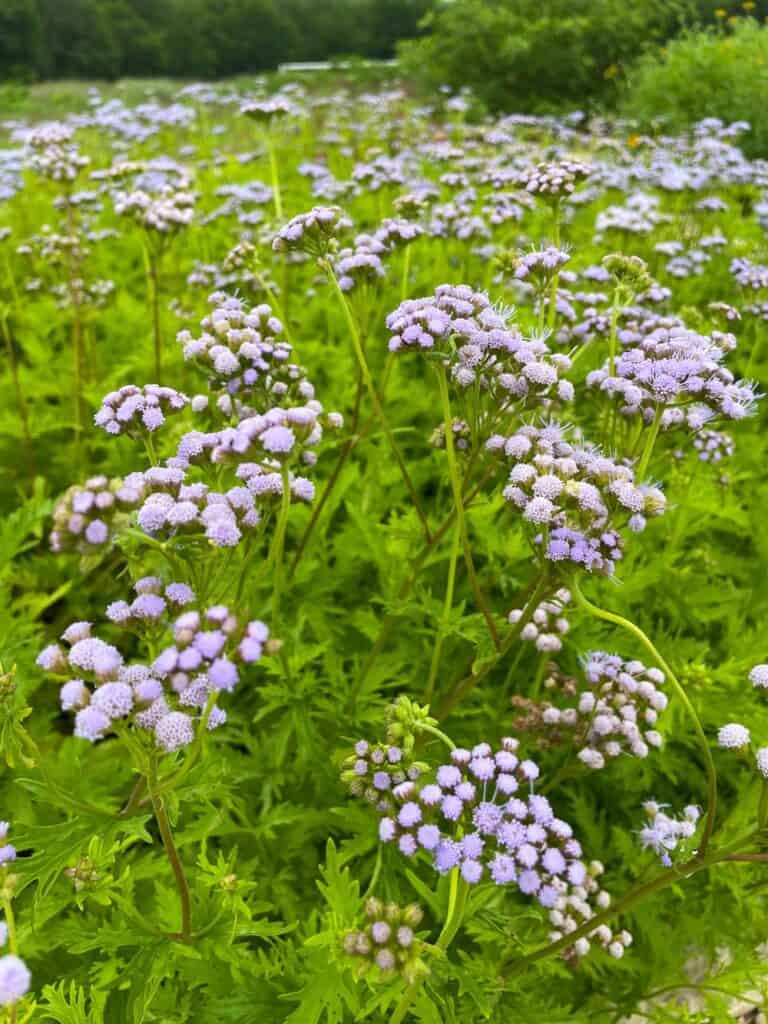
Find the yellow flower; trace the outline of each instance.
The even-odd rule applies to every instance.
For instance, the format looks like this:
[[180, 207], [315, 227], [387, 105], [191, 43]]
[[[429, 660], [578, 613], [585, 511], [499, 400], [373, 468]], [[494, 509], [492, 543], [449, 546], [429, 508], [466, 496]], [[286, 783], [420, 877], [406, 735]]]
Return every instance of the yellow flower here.
[[750, 12], [755, 8], [756, 4], [753, 0], [744, 0], [742, 7], [746, 12]]
[[726, 9], [722, 8], [717, 8], [714, 12], [716, 17], [722, 19], [727, 17], [728, 13]]
[[635, 133], [629, 136], [628, 140], [628, 144], [630, 148], [636, 148], [640, 145], [641, 141], [641, 136]]
[[617, 64], [613, 63], [606, 68], [604, 72], [604, 78], [609, 80], [615, 78], [618, 74], [620, 70], [619, 66]]
[[727, 20], [727, 24], [731, 26], [733, 26], [737, 23], [739, 19], [737, 15], [731, 15]]

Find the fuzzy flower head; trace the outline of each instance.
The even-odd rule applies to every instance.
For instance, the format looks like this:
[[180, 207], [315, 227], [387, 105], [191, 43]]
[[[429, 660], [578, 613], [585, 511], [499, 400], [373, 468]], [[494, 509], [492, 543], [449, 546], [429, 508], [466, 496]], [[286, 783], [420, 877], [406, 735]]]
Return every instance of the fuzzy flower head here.
[[551, 163], [541, 162], [520, 172], [518, 182], [529, 193], [537, 196], [551, 203], [558, 203], [572, 194], [578, 183], [585, 180], [591, 173], [590, 166], [574, 158]]
[[553, 401], [569, 401], [573, 394], [572, 384], [562, 378], [571, 366], [570, 359], [561, 353], [552, 353], [544, 339], [524, 336], [517, 327], [508, 323], [508, 314], [492, 306], [487, 296], [466, 286], [441, 285], [432, 297], [406, 300], [387, 317], [386, 324], [391, 333], [389, 348], [392, 353], [415, 351], [445, 367], [461, 396], [476, 394], [482, 415], [473, 417], [480, 429], [489, 432], [483, 425], [493, 420], [502, 409], [548, 408]]
[[698, 432], [713, 416], [738, 421], [749, 415], [759, 397], [753, 385], [737, 379], [723, 364], [726, 354], [736, 345], [733, 336], [716, 332], [711, 335], [702, 335], [683, 326], [657, 326], [645, 334], [631, 331], [619, 332], [623, 347], [611, 368], [610, 362], [587, 375], [587, 385], [607, 395], [617, 403], [619, 411], [625, 417], [640, 416], [647, 425], [661, 412], [661, 425], [664, 431], [683, 426]]
[[117, 191], [113, 194], [114, 210], [119, 215], [128, 217], [146, 231], [161, 238], [170, 236], [179, 232], [192, 223], [194, 215], [194, 206], [197, 197], [195, 193], [183, 188], [176, 188], [170, 185], [164, 185], [154, 194], [139, 188], [131, 192]]
[[681, 847], [687, 847], [695, 834], [701, 814], [700, 809], [693, 805], [687, 806], [680, 817], [673, 817], [667, 814], [657, 802], [651, 800], [644, 803], [643, 808], [647, 818], [647, 823], [638, 833], [640, 844], [645, 849], [650, 849], [658, 855], [665, 866], [670, 866], [672, 862], [671, 853]]
[[320, 259], [336, 247], [338, 237], [350, 229], [352, 225], [350, 220], [341, 208], [336, 206], [316, 206], [306, 213], [297, 215], [281, 228], [272, 243], [273, 250], [278, 253], [301, 252]]
[[240, 107], [240, 113], [255, 122], [270, 127], [290, 117], [295, 117], [300, 113], [300, 109], [290, 97], [277, 93], [270, 97], [253, 99], [246, 102]]

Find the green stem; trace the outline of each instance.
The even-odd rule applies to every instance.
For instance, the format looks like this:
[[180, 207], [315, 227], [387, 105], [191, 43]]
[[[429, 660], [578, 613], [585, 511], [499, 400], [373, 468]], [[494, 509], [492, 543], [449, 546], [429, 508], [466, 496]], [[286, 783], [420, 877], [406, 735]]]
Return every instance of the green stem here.
[[[458, 867], [451, 871], [450, 879], [449, 900], [445, 923], [435, 946], [442, 952], [446, 951], [455, 937], [461, 925], [465, 912], [470, 887], [460, 876]], [[420, 978], [406, 988], [390, 1020], [390, 1024], [401, 1024], [405, 1019], [412, 1004], [423, 984], [425, 978]]]
[[410, 246], [406, 246], [404, 252], [403, 259], [400, 301], [402, 302], [406, 300], [408, 296], [409, 286], [410, 262]]
[[266, 137], [266, 142], [269, 158], [271, 182], [275, 214], [278, 220], [283, 220], [283, 209], [281, 192], [279, 180], [277, 156], [273, 137], [271, 132], [267, 130]]
[[376, 390], [364, 352], [358, 327], [346, 297], [339, 284], [331, 264], [327, 259], [324, 263], [325, 271], [337, 295], [346, 319], [358, 364], [372, 403], [394, 455], [410, 497], [421, 523], [426, 539], [429, 540], [431, 535], [426, 518], [414, 486], [409, 474]]
[[163, 798], [156, 790], [156, 766], [152, 764], [147, 782], [155, 817], [157, 822], [165, 852], [171, 866], [178, 891], [181, 911], [181, 930], [178, 937], [184, 942], [190, 942], [192, 938], [191, 921], [191, 899], [189, 887], [177, 849], [175, 845], [171, 828]]
[[452, 607], [456, 572], [456, 567], [460, 542], [460, 532], [457, 521], [457, 525], [454, 530], [449, 561], [448, 575], [442, 616], [439, 624], [431, 662], [428, 680], [424, 695], [424, 702], [429, 704], [432, 698], [440, 665], [441, 652]]
[[453, 433], [453, 421], [449, 396], [447, 374], [444, 367], [437, 371], [444, 421], [446, 450], [457, 518], [457, 527], [461, 540], [465, 562], [475, 600], [484, 617], [495, 648], [498, 652], [501, 646], [497, 628], [478, 581], [473, 561], [466, 524], [462, 486], [455, 453]]
[[451, 751], [456, 749], [456, 745], [446, 733], [434, 726], [427, 724], [419, 724], [419, 732], [424, 732], [434, 736], [442, 741]]
[[[554, 273], [550, 287], [548, 318], [548, 326], [550, 331], [554, 329], [556, 318], [556, 305], [559, 280], [559, 272]], [[553, 243], [555, 248], [559, 250], [560, 244], [560, 203], [558, 199], [553, 206]]]
[[157, 384], [161, 383], [162, 365], [162, 341], [160, 321], [159, 298], [159, 260], [145, 242], [144, 250], [146, 271], [152, 318], [154, 359], [154, 371]]
[[273, 585], [272, 628], [274, 633], [278, 633], [280, 618], [280, 607], [283, 585], [283, 575], [284, 571], [283, 560], [284, 542], [291, 501], [290, 478], [287, 466], [283, 465], [281, 469], [282, 483], [282, 492], [280, 508], [270, 559], [274, 570]]
[[704, 858], [713, 831], [717, 805], [717, 777], [714, 763], [707, 738], [699, 717], [684, 688], [666, 661], [643, 630], [630, 620], [594, 605], [584, 597], [577, 583], [573, 581], [572, 591], [578, 604], [593, 617], [618, 625], [636, 637], [651, 655], [664, 672], [668, 680], [673, 686], [690, 717], [699, 742], [706, 770], [708, 794], [706, 817], [698, 856]]
[[641, 482], [644, 478], [651, 458], [660, 427], [663, 410], [663, 405], [659, 404], [655, 413], [654, 417], [639, 464], [635, 473], [635, 479]]

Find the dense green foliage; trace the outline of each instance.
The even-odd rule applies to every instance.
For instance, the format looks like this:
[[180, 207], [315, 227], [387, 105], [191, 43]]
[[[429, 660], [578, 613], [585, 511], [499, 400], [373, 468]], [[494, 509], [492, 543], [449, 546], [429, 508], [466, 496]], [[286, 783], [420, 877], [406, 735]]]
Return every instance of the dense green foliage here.
[[[718, 20], [711, 0], [552, 0], [543, 4], [534, 0], [453, 0], [437, 7], [427, 20], [429, 31], [422, 39], [402, 45], [404, 69], [433, 88], [445, 83], [455, 89], [467, 86], [491, 109], [507, 111], [561, 109], [564, 104], [579, 107], [592, 103], [613, 104], [624, 77], [646, 51], [655, 52], [684, 27], [711, 23]], [[702, 77], [691, 68], [692, 76], [685, 86], [685, 93], [694, 96]], [[752, 5], [750, 19], [768, 14], [768, 4], [761, 2]], [[733, 4], [736, 15], [744, 12]], [[698, 108], [692, 115], [704, 116]], [[664, 93], [660, 85], [655, 97]]]
[[0, 7], [0, 79], [89, 78], [111, 80], [121, 77], [159, 75], [207, 78], [275, 68], [281, 62], [322, 60], [347, 55], [377, 58], [392, 57], [397, 40], [416, 35], [418, 24], [432, 0], [335, 0], [331, 3], [318, 3], [313, 0], [4, 0]]
[[[766, 998], [767, 782], [755, 767], [755, 749], [768, 744], [768, 704], [747, 673], [768, 658], [767, 405], [727, 428], [736, 451], [719, 463], [698, 458], [696, 424], [657, 432], [660, 420], [625, 417], [586, 376], [635, 343], [644, 323], [696, 330], [737, 377], [768, 380], [765, 178], [724, 131], [657, 142], [602, 124], [527, 117], [467, 122], [462, 103], [412, 101], [405, 92], [305, 94], [294, 85], [279, 96], [290, 115], [259, 122], [238, 113], [242, 97], [232, 83], [158, 95], [143, 82], [132, 109], [111, 92], [80, 94], [68, 120], [73, 139], [32, 136], [14, 108], [0, 141], [0, 808], [19, 858], [0, 866], [0, 900], [17, 922], [10, 942], [33, 973], [29, 994], [4, 1013], [7, 1024], [502, 1024], [654, 1020], [751, 1024]], [[340, 772], [358, 739], [384, 742], [398, 696], [431, 705], [441, 732], [416, 714], [395, 738], [431, 767], [446, 762], [445, 735], [468, 747], [514, 735], [543, 772], [537, 784], [583, 845], [585, 862], [600, 860], [613, 904], [599, 918], [635, 937], [620, 960], [595, 938], [589, 955], [561, 957], [546, 910], [516, 888], [437, 875], [425, 850], [410, 860], [379, 837], [375, 807], [351, 796]], [[111, 520], [108, 538], [85, 542], [82, 522], [55, 512], [65, 551], [49, 546], [52, 516], [68, 488], [100, 473], [114, 481], [175, 455], [182, 434], [236, 428], [248, 409], [228, 402], [177, 332], [198, 338], [215, 288], [270, 306], [325, 411], [340, 410], [344, 425], [325, 423], [316, 465], [278, 454], [279, 488], [295, 473], [315, 481], [315, 501], [263, 500], [260, 521], [233, 547], [209, 542], [198, 527], [145, 532], [133, 510]], [[105, 620], [106, 605], [131, 598], [133, 583], [148, 575], [193, 584], [201, 601], [269, 624], [273, 641], [222, 701], [229, 720], [209, 734], [196, 714], [193, 745], [164, 754], [150, 730], [117, 717], [94, 744], [73, 735], [73, 717], [35, 658], [73, 622], [86, 623], [131, 659], [151, 660], [172, 641], [155, 629], [127, 629]], [[666, 491], [668, 509], [626, 540], [614, 578], [545, 560], [534, 528], [503, 495], [512, 463], [484, 445], [489, 424], [504, 435], [557, 418]], [[575, 392], [531, 389], [530, 400], [493, 403], [485, 384], [442, 383], [459, 337], [445, 336], [441, 360], [407, 350], [390, 357], [385, 316], [408, 297], [431, 296], [446, 281], [488, 294], [509, 343], [536, 338]], [[527, 719], [563, 686], [586, 693], [582, 656], [596, 649], [664, 666], [669, 706], [658, 719], [663, 746], [588, 770], [568, 729], [539, 733]], [[412, 984], [395, 972], [360, 974], [342, 939], [363, 921], [364, 895], [424, 907], [415, 948], [430, 971]], [[421, 231], [407, 248], [356, 238], [364, 270], [349, 268], [334, 244], [275, 252], [271, 241], [289, 219], [332, 196], [354, 220], [354, 236], [373, 235], [398, 215]], [[91, 422], [108, 391], [153, 382], [210, 398], [173, 414], [153, 434], [111, 436]], [[507, 613], [528, 603], [538, 578], [545, 593], [579, 582], [588, 600], [634, 622], [652, 641], [571, 601], [560, 652], [521, 641]], [[651, 797], [677, 816], [687, 804], [702, 808], [697, 833], [670, 853], [671, 868], [637, 839]], [[590, 177], [555, 204], [526, 191], [519, 175], [545, 159], [589, 160]], [[564, 272], [533, 292], [520, 281], [521, 255], [552, 240], [568, 248]], [[163, 234], [118, 211], [135, 189], [193, 214]], [[228, 455], [192, 464], [188, 475], [218, 493], [242, 481]], [[650, 289], [635, 265], [608, 261], [617, 277], [603, 280], [601, 259], [617, 250], [643, 259], [661, 288]], [[728, 721], [750, 727], [753, 749], [722, 750], [716, 733]], [[731, 268], [733, 259], [752, 259], [754, 287], [741, 287]], [[259, 412], [281, 397], [245, 392]], [[91, 160], [64, 182], [56, 172]], [[353, 287], [335, 288], [346, 265]], [[239, 353], [239, 336], [217, 335]]]
[[670, 42], [660, 54], [645, 56], [630, 73], [624, 109], [629, 116], [639, 119], [645, 127], [654, 124], [677, 130], [697, 119], [712, 116], [730, 121], [744, 119], [751, 125], [745, 140], [745, 151], [762, 156], [768, 155], [768, 110], [764, 101], [768, 91], [768, 27], [758, 25], [753, 19], [740, 19], [732, 31], [713, 30], [687, 34]]

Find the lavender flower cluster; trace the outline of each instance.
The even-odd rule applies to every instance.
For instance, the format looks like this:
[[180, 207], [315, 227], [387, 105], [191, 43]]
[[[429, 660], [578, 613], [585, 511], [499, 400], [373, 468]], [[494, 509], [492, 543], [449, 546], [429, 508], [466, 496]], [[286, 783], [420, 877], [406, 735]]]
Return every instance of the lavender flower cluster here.
[[590, 165], [575, 159], [569, 159], [556, 162], [541, 162], [520, 172], [517, 180], [529, 193], [558, 201], [572, 194], [577, 184], [587, 178], [591, 171]]
[[260, 661], [270, 630], [259, 620], [242, 624], [226, 606], [213, 606], [201, 611], [187, 610], [171, 621], [170, 612], [195, 602], [195, 594], [183, 583], [164, 584], [159, 578], [147, 577], [135, 583], [136, 598], [131, 602], [115, 602], [107, 608], [107, 618], [125, 628], [141, 632], [151, 629], [153, 638], [170, 632], [172, 641], [151, 663], [137, 662], [127, 664], [120, 649], [92, 634], [91, 622], [75, 622], [62, 633], [63, 644], [51, 644], [38, 655], [37, 663], [44, 671], [60, 676], [76, 672], [78, 677], [68, 679], [60, 689], [61, 709], [75, 713], [74, 735], [92, 742], [105, 738], [117, 722], [152, 733], [157, 747], [170, 753], [194, 742], [196, 720], [211, 730], [226, 722], [226, 712], [215, 703], [220, 693], [233, 691], [243, 668]]
[[501, 406], [530, 398], [537, 403], [553, 398], [569, 402], [574, 395], [571, 382], [559, 379], [572, 366], [567, 355], [551, 353], [544, 339], [524, 338], [517, 328], [507, 326], [505, 317], [492, 306], [487, 296], [466, 286], [441, 285], [437, 288], [434, 296], [407, 300], [387, 317], [386, 325], [391, 334], [389, 350], [396, 353], [411, 348], [428, 354], [437, 353], [449, 368], [452, 379], [464, 390], [476, 384]]
[[684, 808], [682, 817], [676, 818], [669, 815], [663, 810], [664, 805], [652, 800], [643, 803], [643, 809], [649, 821], [639, 832], [639, 840], [643, 849], [650, 849], [658, 855], [665, 866], [670, 866], [672, 862], [671, 853], [694, 837], [701, 814], [698, 806], [690, 805]]
[[[552, 599], [547, 599], [539, 603], [533, 613], [529, 622], [524, 625], [520, 633], [520, 639], [525, 642], [532, 642], [540, 652], [559, 652], [562, 648], [562, 637], [570, 630], [570, 623], [563, 613], [571, 598], [570, 591], [566, 588], [559, 588]], [[508, 613], [508, 621], [511, 625], [519, 622], [525, 612], [523, 608], [515, 608]]]
[[[438, 766], [433, 781], [420, 785], [409, 779], [392, 787], [391, 796], [396, 809], [380, 819], [379, 834], [383, 843], [396, 843], [401, 853], [409, 858], [424, 850], [438, 873], [445, 874], [457, 868], [465, 882], [474, 885], [487, 876], [497, 885], [512, 885], [550, 911], [552, 923], [559, 927], [558, 938], [587, 921], [596, 913], [594, 907], [607, 908], [611, 899], [595, 882], [601, 867], [590, 868], [582, 861], [582, 850], [569, 824], [556, 817], [548, 800], [533, 791], [540, 770], [533, 761], [518, 758], [518, 741], [506, 737], [496, 752], [485, 742], [470, 750], [456, 749], [451, 752], [451, 763]], [[615, 955], [623, 953], [623, 942], [609, 931], [592, 934], [601, 941]], [[589, 942], [573, 949], [579, 955], [589, 949]], [[525, 798], [520, 786], [530, 788]]]
[[100, 408], [94, 416], [94, 423], [110, 434], [117, 435], [124, 433], [131, 435], [145, 431], [150, 433], [155, 431], [163, 425], [169, 413], [183, 410], [189, 403], [188, 397], [172, 388], [154, 384], [143, 386], [127, 385], [104, 396]]
[[153, 467], [143, 473], [132, 473], [126, 479], [127, 484], [141, 492], [142, 500], [137, 519], [139, 527], [151, 537], [170, 537], [182, 534], [203, 534], [215, 547], [233, 547], [240, 541], [244, 530], [252, 530], [260, 523], [261, 517], [253, 495], [247, 487], [236, 486], [223, 493], [212, 491], [204, 482], [187, 483], [184, 470], [176, 467]]
[[105, 546], [112, 535], [115, 518], [122, 512], [127, 512], [136, 508], [141, 500], [143, 490], [134, 473], [130, 478], [112, 480], [102, 475], [89, 478], [84, 485], [72, 485], [58, 500], [53, 511], [53, 528], [49, 536], [49, 543], [54, 552], [76, 551], [82, 554], [89, 554]]
[[542, 427], [524, 426], [508, 439], [496, 434], [486, 443], [489, 449], [500, 453], [514, 462], [503, 497], [522, 512], [523, 519], [537, 530], [532, 542], [542, 548], [545, 559], [557, 564], [576, 566], [587, 571], [611, 575], [622, 554], [622, 540], [619, 530], [626, 525], [635, 533], [644, 530], [648, 518], [662, 515], [667, 501], [659, 488], [636, 484], [632, 469], [590, 447], [571, 444], [566, 438], [566, 429], [555, 422]]
[[376, 968], [378, 977], [387, 980], [397, 974], [401, 975], [407, 984], [411, 984], [428, 973], [428, 969], [421, 957], [424, 945], [417, 937], [414, 930], [423, 921], [423, 911], [416, 903], [402, 907], [395, 903], [384, 903], [377, 899], [367, 899], [364, 908], [365, 922], [361, 928], [347, 931], [342, 937], [342, 946], [345, 953], [355, 961], [355, 973], [360, 976], [368, 975], [372, 968]]
[[[716, 414], [735, 420], [742, 419], [752, 410], [756, 396], [755, 386], [736, 379], [731, 371], [721, 365], [727, 351], [736, 344], [731, 334], [701, 335], [682, 326], [667, 328], [659, 327], [633, 344], [628, 344], [615, 361], [615, 373], [611, 374], [608, 365], [587, 375], [587, 385], [619, 399], [621, 414], [629, 417], [640, 414], [647, 423], [652, 420], [657, 411], [663, 410], [662, 426], [668, 429], [681, 424], [700, 426]], [[695, 409], [687, 415], [683, 406], [693, 404]]]
[[277, 401], [314, 398], [314, 390], [301, 367], [291, 362], [292, 346], [282, 338], [283, 326], [267, 303], [249, 307], [242, 299], [216, 291], [208, 298], [213, 310], [201, 322], [202, 333], [196, 339], [187, 328], [178, 333], [177, 342], [182, 345], [185, 360], [192, 361], [206, 372], [211, 390], [226, 392], [218, 401], [218, 408], [227, 414], [232, 413], [232, 397], [239, 396], [243, 401], [273, 404]]
[[319, 258], [327, 254], [339, 236], [352, 228], [352, 222], [339, 206], [316, 206], [306, 213], [297, 215], [281, 228], [272, 243], [273, 251], [278, 252], [302, 252]]
[[638, 660], [625, 661], [621, 657], [598, 651], [585, 656], [583, 668], [589, 689], [581, 694], [576, 707], [563, 708], [547, 705], [542, 709], [541, 720], [545, 727], [573, 730], [580, 748], [577, 757], [587, 767], [594, 770], [604, 769], [606, 762], [624, 753], [644, 759], [652, 748], [661, 747], [662, 739], [655, 727], [659, 714], [667, 707], [668, 699], [658, 688], [664, 681], [664, 675], [659, 669], [646, 667]]
[[546, 288], [552, 280], [568, 262], [570, 258], [569, 254], [565, 251], [552, 246], [548, 246], [522, 253], [515, 253], [511, 260], [511, 266], [516, 280], [532, 284], [539, 289]]
[[116, 191], [113, 196], [115, 212], [131, 218], [146, 231], [162, 236], [170, 235], [188, 226], [193, 220], [196, 197], [194, 193], [185, 189], [177, 189], [166, 184], [154, 195], [141, 189], [130, 192]]

